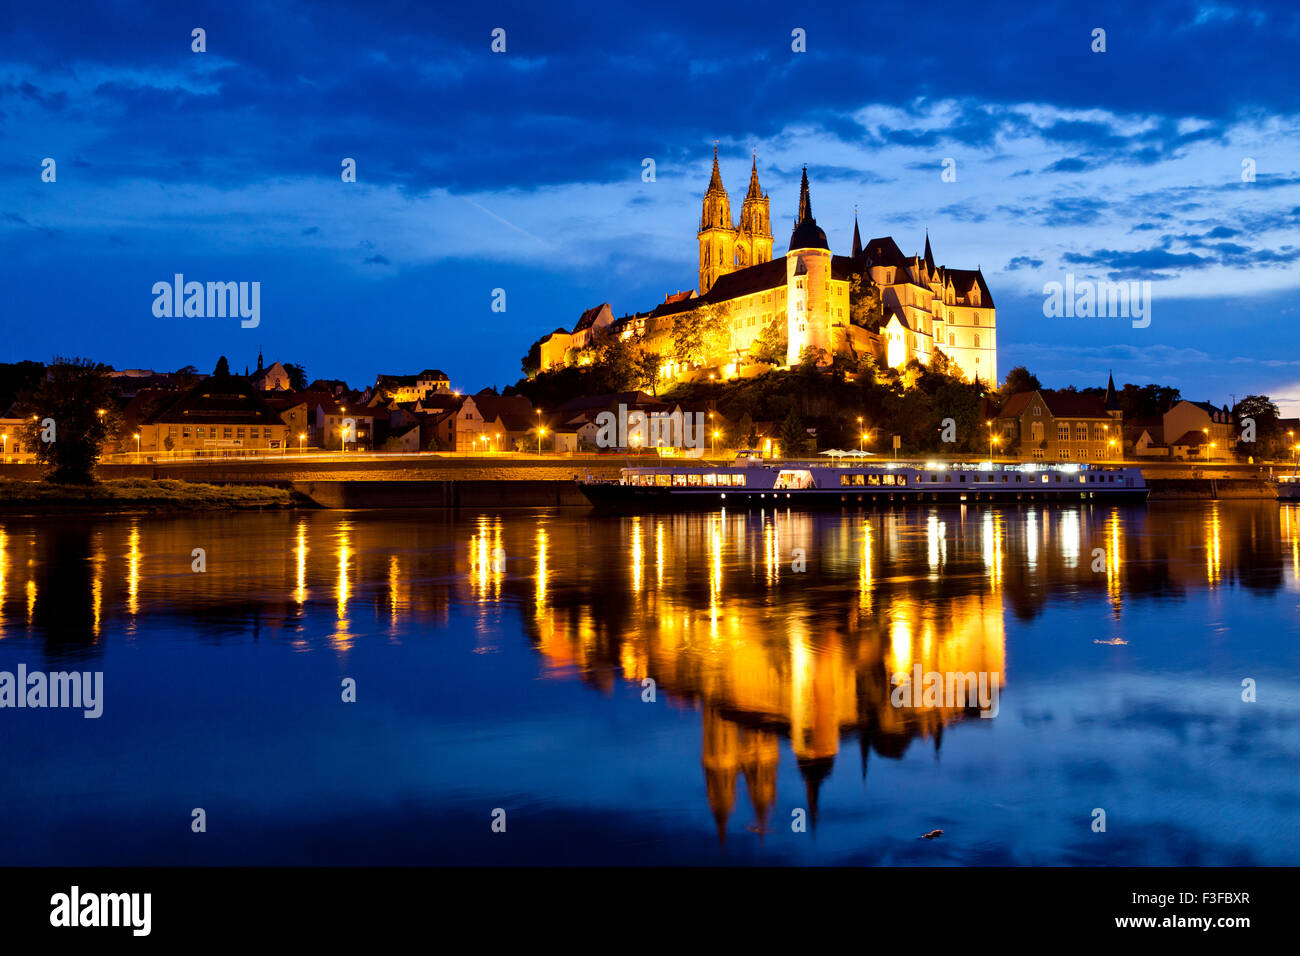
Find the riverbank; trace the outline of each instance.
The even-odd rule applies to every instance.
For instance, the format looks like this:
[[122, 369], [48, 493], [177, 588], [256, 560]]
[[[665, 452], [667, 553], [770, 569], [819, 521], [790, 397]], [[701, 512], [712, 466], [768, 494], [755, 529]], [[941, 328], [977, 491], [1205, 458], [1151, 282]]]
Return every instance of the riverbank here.
[[168, 479], [156, 480], [131, 478], [105, 481], [85, 486], [5, 479], [0, 479], [0, 513], [53, 513], [76, 512], [97, 513], [244, 510], [256, 510], [286, 508], [307, 502], [288, 488], [259, 485], [217, 485]]

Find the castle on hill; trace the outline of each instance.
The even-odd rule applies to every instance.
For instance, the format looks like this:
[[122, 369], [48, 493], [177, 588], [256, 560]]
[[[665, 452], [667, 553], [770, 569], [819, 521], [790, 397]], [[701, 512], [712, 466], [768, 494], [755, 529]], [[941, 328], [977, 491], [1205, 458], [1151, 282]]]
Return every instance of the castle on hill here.
[[[998, 380], [994, 302], [980, 270], [965, 270], [936, 265], [927, 233], [924, 253], [906, 257], [889, 235], [862, 243], [855, 212], [851, 255], [834, 255], [812, 212], [807, 167], [803, 172], [795, 224], [785, 257], [774, 261], [769, 196], [761, 190], [755, 156], [738, 223], [732, 219], [730, 198], [723, 185], [715, 146], [712, 175], [704, 196], [698, 231], [698, 290], [672, 293], [654, 310], [615, 317], [608, 302], [586, 310], [571, 330], [557, 329], [539, 343], [541, 371], [588, 362], [603, 336], [616, 336], [640, 353], [652, 352], [661, 357], [660, 376], [675, 381], [705, 372], [729, 377], [750, 373], [759, 362], [789, 366], [808, 360], [827, 366], [837, 353], [874, 358], [880, 365], [902, 370], [912, 358], [927, 366], [941, 352], [951, 373], [995, 386]], [[698, 346], [684, 355], [684, 340]], [[688, 325], [697, 331], [687, 338], [681, 333]]]

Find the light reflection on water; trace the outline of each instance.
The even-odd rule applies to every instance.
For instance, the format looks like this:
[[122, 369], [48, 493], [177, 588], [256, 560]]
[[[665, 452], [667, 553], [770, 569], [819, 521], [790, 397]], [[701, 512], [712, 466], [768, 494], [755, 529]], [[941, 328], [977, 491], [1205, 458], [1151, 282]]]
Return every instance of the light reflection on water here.
[[[0, 518], [0, 668], [104, 669], [106, 715], [95, 723], [45, 711], [0, 711], [6, 823], [0, 823], [0, 862], [662, 862], [1299, 863], [1293, 764], [1300, 751], [1297, 606], [1300, 601], [1300, 509], [1290, 504], [1214, 502], [1186, 507], [958, 507], [837, 514], [770, 512], [600, 517], [581, 511], [446, 516], [431, 512], [324, 512], [78, 520]], [[998, 673], [1003, 697], [994, 720], [958, 703], [900, 708], [891, 703], [891, 674]], [[233, 828], [219, 850], [172, 839], [160, 822], [179, 800], [227, 805]], [[499, 805], [519, 813], [512, 840], [491, 842], [477, 821]], [[118, 836], [103, 848], [78, 836], [78, 826], [111, 827]], [[340, 678], [357, 678], [358, 704], [339, 704]], [[1109, 833], [1092, 834], [1090, 812], [1108, 807]], [[1241, 703], [1242, 678], [1258, 681], [1260, 701]], [[813, 832], [791, 832], [791, 812], [806, 811]], [[69, 796], [88, 787], [100, 798], [90, 809]], [[947, 831], [941, 843], [914, 840], [934, 827]], [[206, 572], [190, 567], [197, 547], [206, 550]]]

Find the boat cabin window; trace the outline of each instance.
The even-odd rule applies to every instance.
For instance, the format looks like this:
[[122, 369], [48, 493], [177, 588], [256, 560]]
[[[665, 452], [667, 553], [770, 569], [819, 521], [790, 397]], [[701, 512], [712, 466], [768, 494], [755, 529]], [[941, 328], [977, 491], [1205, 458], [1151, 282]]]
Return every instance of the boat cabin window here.
[[802, 489], [814, 487], [811, 472], [807, 470], [782, 470], [778, 475], [774, 487], [778, 489]]
[[656, 474], [654, 478], [656, 486], [668, 486], [671, 484], [672, 476], [665, 474]]
[[698, 474], [691, 474], [687, 476], [687, 485], [698, 487], [702, 485], [702, 476]]
[[[715, 486], [719, 483], [719, 478], [725, 479], [726, 476], [719, 476], [712, 473], [703, 475], [703, 484], [710, 487]], [[721, 483], [725, 484], [725, 480]]]
[[672, 474], [672, 482], [673, 486], [685, 486], [687, 483], [687, 475], [683, 474]]

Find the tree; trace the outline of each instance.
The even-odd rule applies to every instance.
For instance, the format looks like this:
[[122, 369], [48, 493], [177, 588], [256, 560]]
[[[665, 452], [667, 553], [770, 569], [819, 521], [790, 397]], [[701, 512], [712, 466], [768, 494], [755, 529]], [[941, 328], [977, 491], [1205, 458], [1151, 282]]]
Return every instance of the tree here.
[[227, 358], [224, 355], [219, 357], [213, 373], [214, 376], [230, 376], [230, 371]]
[[290, 388], [295, 391], [301, 391], [306, 389], [307, 385], [307, 376], [304, 366], [296, 364], [285, 364], [284, 367], [288, 375]]
[[1000, 399], [1003, 403], [1014, 394], [1039, 390], [1041, 386], [1039, 379], [1031, 373], [1023, 366], [1016, 366], [1009, 371], [1000, 390]]
[[876, 332], [884, 322], [883, 304], [879, 288], [869, 275], [858, 273], [851, 276], [849, 293], [850, 297], [849, 314], [851, 323]]
[[652, 394], [656, 396], [659, 383], [662, 358], [657, 352], [641, 352], [633, 360], [633, 373], [638, 388], [649, 388]]
[[521, 360], [522, 373], [528, 378], [533, 378], [541, 369], [541, 345], [543, 340], [550, 336], [544, 336], [533, 342], [525, 356]]
[[807, 431], [798, 409], [792, 406], [781, 426], [780, 433], [782, 449], [786, 458], [795, 458], [803, 456], [807, 450], [808, 438]]
[[[1275, 452], [1274, 446], [1284, 434], [1279, 423], [1279, 407], [1266, 395], [1248, 395], [1233, 406], [1232, 413], [1239, 427], [1237, 446], [1240, 454], [1257, 457]], [[1253, 443], [1239, 440], [1244, 427], [1243, 418], [1254, 421], [1255, 439]]]
[[788, 348], [788, 326], [784, 315], [778, 315], [761, 330], [750, 350], [750, 358], [755, 362], [781, 366], [786, 363]]
[[117, 432], [120, 422], [113, 404], [114, 390], [108, 366], [81, 358], [56, 358], [48, 368], [46, 377], [28, 403], [22, 407], [22, 415], [26, 419], [27, 443], [35, 447], [38, 461], [51, 469], [45, 478], [53, 483], [92, 484], [94, 467], [108, 438]]
[[704, 309], [696, 309], [679, 316], [673, 330], [673, 343], [676, 354], [684, 364], [694, 364], [703, 361], [706, 339], [706, 318]]
[[753, 449], [758, 441], [758, 435], [752, 417], [746, 412], [740, 419], [737, 429], [737, 437], [739, 441], [745, 449]]

